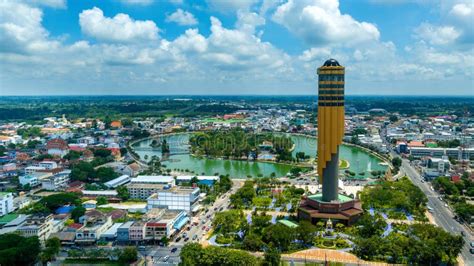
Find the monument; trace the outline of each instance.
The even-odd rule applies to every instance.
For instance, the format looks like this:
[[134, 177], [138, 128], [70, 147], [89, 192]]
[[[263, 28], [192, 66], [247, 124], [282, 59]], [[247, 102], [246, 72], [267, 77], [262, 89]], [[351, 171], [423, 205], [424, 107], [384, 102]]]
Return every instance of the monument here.
[[318, 70], [318, 139], [317, 156], [319, 181], [322, 186], [322, 193], [304, 197], [298, 209], [298, 217], [315, 223], [320, 220], [326, 220], [330, 219], [336, 222], [341, 222], [349, 225], [355, 222], [362, 213], [361, 202], [348, 196], [339, 193], [338, 189], [339, 179], [339, 147], [342, 143], [344, 135], [344, 82], [345, 68], [338, 63], [335, 59], [328, 59]]

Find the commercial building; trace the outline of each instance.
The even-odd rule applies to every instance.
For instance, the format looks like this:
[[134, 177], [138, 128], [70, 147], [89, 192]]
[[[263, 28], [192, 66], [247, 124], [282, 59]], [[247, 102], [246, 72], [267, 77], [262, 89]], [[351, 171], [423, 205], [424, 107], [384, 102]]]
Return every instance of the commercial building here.
[[127, 222], [122, 224], [117, 230], [117, 235], [116, 240], [123, 243], [126, 242], [130, 241], [130, 229], [134, 222], [133, 221], [129, 221]]
[[139, 242], [143, 241], [144, 239], [146, 227], [144, 222], [139, 221], [135, 221], [130, 227], [129, 232], [129, 237], [130, 241]]
[[318, 172], [320, 183], [322, 186], [322, 194], [311, 195], [304, 198], [301, 203], [298, 209], [298, 218], [306, 220], [315, 223], [320, 220], [331, 219], [348, 224], [353, 224], [362, 213], [361, 205], [359, 201], [338, 193], [339, 158], [339, 147], [342, 143], [345, 123], [344, 118], [344, 82], [345, 68], [333, 59], [328, 59], [318, 70], [319, 79], [318, 102], [318, 144], [317, 148], [318, 160]]
[[91, 244], [97, 241], [103, 233], [107, 231], [113, 224], [111, 216], [96, 210], [88, 210], [84, 215], [79, 218], [79, 221], [84, 225], [76, 231], [76, 240], [75, 238], [76, 243]]
[[151, 195], [147, 200], [147, 209], [158, 208], [166, 208], [170, 210], [183, 210], [189, 213], [195, 212], [199, 210], [199, 204], [198, 202], [200, 190], [199, 187], [191, 188], [193, 187], [178, 187], [176, 186], [171, 188], [167, 189], [158, 190], [156, 193]]
[[11, 212], [13, 211], [13, 194], [8, 192], [0, 192], [0, 216], [6, 215]]
[[148, 241], [149, 240], [160, 240], [164, 237], [170, 238], [172, 236], [181, 229], [182, 229], [187, 222], [189, 222], [189, 219], [184, 211], [180, 211], [163, 209], [151, 209], [147, 214], [147, 221], [145, 225], [145, 234], [144, 239]]

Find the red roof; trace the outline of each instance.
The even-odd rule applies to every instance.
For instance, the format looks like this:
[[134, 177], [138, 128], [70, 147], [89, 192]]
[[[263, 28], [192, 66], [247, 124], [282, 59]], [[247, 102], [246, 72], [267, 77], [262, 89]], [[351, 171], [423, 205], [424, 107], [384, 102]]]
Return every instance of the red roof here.
[[66, 150], [68, 149], [68, 145], [67, 142], [61, 139], [57, 138], [58, 139], [53, 139], [47, 142], [47, 146], [46, 144], [48, 150], [51, 149], [55, 149]]
[[461, 179], [462, 178], [458, 175], [454, 175], [451, 177], [451, 181], [455, 183], [459, 182]]
[[420, 141], [410, 141], [412, 142], [408, 143], [408, 146], [411, 147], [425, 147], [425, 145]]
[[83, 225], [79, 223], [74, 223], [68, 226], [68, 227], [76, 229], [79, 229], [83, 227]]

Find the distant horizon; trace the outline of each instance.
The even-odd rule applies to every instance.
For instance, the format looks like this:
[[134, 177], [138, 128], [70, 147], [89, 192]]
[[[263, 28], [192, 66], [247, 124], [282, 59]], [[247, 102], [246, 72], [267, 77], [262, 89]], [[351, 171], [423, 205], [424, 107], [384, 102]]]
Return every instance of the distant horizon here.
[[[0, 98], [9, 97], [92, 97], [141, 97], [145, 96], [170, 97], [181, 97], [210, 96], [237, 97], [270, 97], [301, 96], [305, 96], [310, 97], [319, 95], [316, 93], [314, 94], [49, 94], [41, 95], [37, 94], [21, 95], [0, 95]], [[451, 98], [459, 97], [474, 98], [474, 94], [453, 94], [449, 95], [437, 94], [410, 94], [412, 95], [404, 94], [345, 94], [345, 97], [362, 97], [366, 96], [373, 97], [436, 97], [453, 97]]]

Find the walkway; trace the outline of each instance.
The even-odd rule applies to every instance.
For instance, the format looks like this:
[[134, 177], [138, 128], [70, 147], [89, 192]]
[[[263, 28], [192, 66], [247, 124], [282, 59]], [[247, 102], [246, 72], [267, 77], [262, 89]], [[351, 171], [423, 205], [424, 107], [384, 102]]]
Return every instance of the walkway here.
[[341, 251], [325, 249], [319, 249], [313, 248], [315, 249], [310, 249], [297, 252], [290, 254], [282, 254], [282, 259], [289, 261], [293, 260], [298, 261], [306, 261], [304, 260], [313, 261], [317, 261], [324, 262], [324, 261], [345, 263], [349, 264], [366, 265], [377, 265], [384, 266], [389, 264], [382, 262], [373, 262], [365, 261], [360, 259], [356, 256], [350, 253]]

